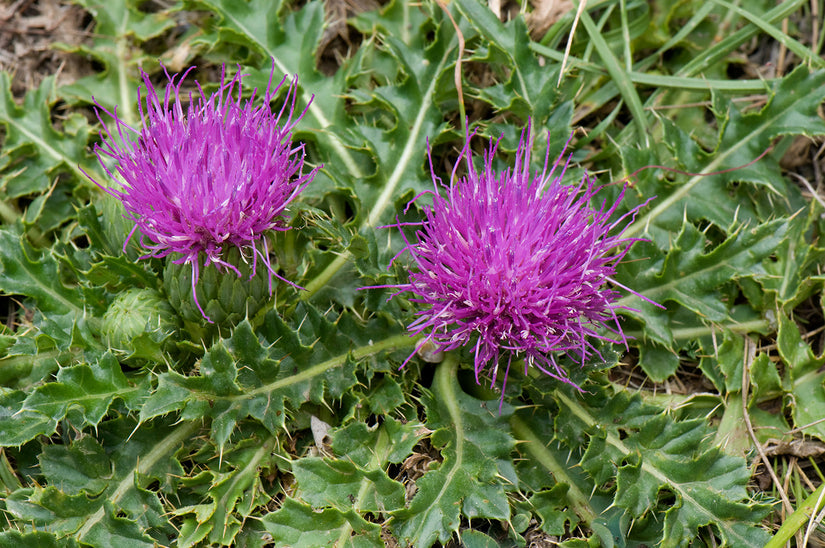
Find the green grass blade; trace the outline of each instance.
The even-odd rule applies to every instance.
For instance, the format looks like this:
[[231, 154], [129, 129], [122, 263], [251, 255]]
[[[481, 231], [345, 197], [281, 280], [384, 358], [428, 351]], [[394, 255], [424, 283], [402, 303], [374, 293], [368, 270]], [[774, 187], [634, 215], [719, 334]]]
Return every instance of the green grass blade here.
[[647, 146], [649, 145], [646, 121], [646, 115], [640, 99], [627, 73], [622, 68], [620, 62], [613, 53], [606, 42], [598, 31], [595, 24], [585, 9], [581, 17], [581, 21], [587, 31], [593, 45], [602, 59], [609, 74], [618, 87], [621, 95], [625, 100], [631, 113], [635, 125], [637, 129], [639, 139]]

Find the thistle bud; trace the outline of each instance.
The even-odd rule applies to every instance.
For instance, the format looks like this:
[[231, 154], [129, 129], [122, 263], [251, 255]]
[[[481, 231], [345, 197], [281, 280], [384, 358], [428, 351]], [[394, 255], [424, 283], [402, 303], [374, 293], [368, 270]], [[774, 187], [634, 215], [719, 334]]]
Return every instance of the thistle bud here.
[[104, 340], [112, 351], [123, 356], [127, 362], [136, 364], [143, 360], [162, 361], [162, 349], [168, 349], [170, 338], [177, 328], [177, 321], [171, 306], [158, 291], [151, 289], [130, 289], [119, 294], [111, 304], [103, 317], [101, 329]]
[[[192, 268], [187, 264], [168, 261], [164, 270], [164, 285], [171, 305], [185, 321], [198, 325], [203, 325], [202, 312], [217, 326], [234, 326], [247, 316], [252, 317], [269, 302], [269, 273], [266, 268], [257, 267], [253, 269], [252, 258], [245, 262], [237, 248], [232, 248], [226, 252], [226, 261], [238, 270], [225, 267], [221, 269], [215, 268], [203, 269], [199, 278], [196, 282], [196, 298], [193, 298]], [[202, 310], [195, 304], [199, 302]]]

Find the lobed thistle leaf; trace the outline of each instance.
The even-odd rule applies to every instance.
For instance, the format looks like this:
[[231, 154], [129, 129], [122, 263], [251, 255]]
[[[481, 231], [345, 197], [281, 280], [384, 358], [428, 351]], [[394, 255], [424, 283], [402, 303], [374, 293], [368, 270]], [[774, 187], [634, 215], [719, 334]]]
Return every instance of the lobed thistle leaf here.
[[30, 195], [47, 195], [50, 183], [59, 172], [68, 172], [80, 179], [82, 168], [77, 169], [78, 163], [88, 169], [93, 161], [84, 152], [89, 130], [82, 116], [74, 115], [64, 123], [64, 131], [57, 130], [51, 120], [50, 107], [56, 100], [54, 77], [45, 78], [39, 87], [28, 92], [22, 105], [16, 104], [11, 88], [11, 79], [8, 73], [0, 71], [0, 127], [3, 131], [3, 155], [0, 159], [0, 182], [3, 186], [4, 200]]
[[51, 531], [62, 537], [71, 537], [92, 546], [151, 546], [159, 542], [168, 538], [170, 526], [163, 526], [163, 509], [158, 493], [145, 488], [155, 480], [165, 490], [170, 478], [183, 477], [184, 471], [175, 455], [183, 443], [197, 434], [201, 424], [193, 421], [174, 425], [159, 420], [138, 429], [134, 419], [124, 417], [100, 423], [94, 434], [96, 441], [85, 441], [85, 434], [63, 448], [50, 448], [42, 453], [40, 459], [48, 485], [19, 488], [5, 499], [5, 512], [25, 525], [21, 527], [24, 531], [34, 529]]
[[275, 545], [288, 546], [296, 548], [314, 548], [320, 546], [335, 546], [341, 529], [345, 529], [349, 532], [346, 540], [352, 540], [343, 546], [352, 546], [377, 547], [383, 544], [380, 536], [381, 528], [376, 524], [366, 521], [359, 513], [351, 509], [344, 511], [333, 508], [326, 508], [320, 511], [291, 498], [286, 498], [279, 509], [264, 516], [261, 520]]
[[[120, 200], [135, 226], [127, 238], [127, 243], [137, 229], [141, 234], [141, 244], [150, 252], [143, 257], [165, 257], [173, 254], [172, 263], [190, 265], [192, 294], [199, 312], [209, 321], [196, 296], [202, 254], [205, 267], [212, 265], [219, 270], [233, 271], [240, 278], [241, 270], [226, 257], [233, 247], [239, 251], [244, 262], [251, 261], [253, 277], [260, 259], [269, 273], [288, 283], [272, 267], [265, 236], [267, 232], [288, 230], [284, 217], [287, 206], [314, 177], [317, 167], [307, 173], [303, 172], [304, 146], [291, 144], [292, 130], [304, 114], [295, 115], [297, 77], [288, 84], [285, 101], [280, 110], [272, 111], [270, 105], [286, 81], [286, 77], [276, 86], [272, 86], [273, 67], [262, 105], [254, 106], [256, 89], [248, 100], [242, 101], [242, 75], [240, 71], [228, 81], [224, 71], [218, 90], [207, 97], [197, 82], [198, 98], [189, 93], [188, 102], [181, 98], [181, 85], [191, 68], [181, 75], [169, 76], [162, 100], [146, 74], [142, 72], [146, 95], [138, 94], [138, 106], [143, 128], [139, 130], [97, 103], [98, 108], [115, 120], [112, 129], [101, 118], [103, 145], [96, 145], [95, 152], [109, 177], [121, 179], [120, 188], [101, 187], [104, 191]], [[114, 174], [104, 163], [103, 156], [115, 160]]]
[[463, 392], [455, 380], [458, 362], [451, 354], [437, 367], [431, 393], [425, 390], [422, 400], [427, 415], [426, 426], [432, 433], [430, 438], [433, 447], [440, 451], [443, 461], [425, 472], [423, 476], [415, 480], [416, 491], [408, 505], [391, 512], [390, 528], [403, 544], [415, 546], [432, 546], [437, 540], [443, 544], [459, 529], [463, 518], [508, 521], [511, 517], [511, 509], [508, 503], [507, 492], [517, 489], [516, 479], [509, 459], [516, 444], [507, 424], [514, 408], [504, 403], [497, 413], [490, 405]]
[[52, 250], [34, 249], [17, 227], [3, 227], [0, 231], [0, 291], [9, 295], [22, 295], [34, 299], [39, 310], [45, 314], [57, 314], [66, 313], [81, 314], [84, 306], [84, 294], [75, 287], [66, 286], [61, 279], [57, 258]]
[[[684, 223], [680, 231], [671, 235], [672, 247], [663, 255], [656, 251], [654, 245], [646, 243], [631, 251], [631, 260], [619, 267], [617, 279], [634, 281], [645, 288], [646, 295], [658, 302], [670, 302], [667, 313], [654, 308], [647, 302], [633, 301], [632, 315], [644, 321], [646, 338], [669, 347], [673, 346], [672, 316], [684, 308], [703, 321], [723, 322], [730, 321], [730, 307], [720, 289], [727, 283], [752, 276], [762, 275], [765, 270], [762, 264], [769, 261], [796, 226], [805, 222], [804, 217], [774, 219], [753, 227], [742, 225], [733, 228], [725, 240], [711, 250], [706, 250], [706, 235], [691, 223]], [[647, 267], [642, 267], [636, 259], [651, 257]], [[677, 324], [683, 326], [689, 315]]]
[[[168, 371], [157, 375], [157, 388], [143, 403], [140, 412], [141, 422], [179, 410], [182, 420], [198, 420], [208, 417], [212, 419], [211, 436], [220, 448], [225, 445], [239, 421], [249, 417], [257, 420], [274, 435], [285, 426], [286, 415], [307, 401], [319, 404], [328, 398], [339, 398], [357, 384], [355, 355], [364, 357], [380, 351], [380, 342], [375, 345], [364, 343], [350, 354], [351, 346], [358, 338], [343, 334], [345, 317], [332, 324], [312, 307], [301, 305], [296, 308], [295, 316], [300, 319], [297, 330], [288, 325], [273, 310], [267, 313], [263, 326], [254, 332], [249, 320], [241, 321], [228, 339], [220, 339], [206, 353], [199, 366], [200, 375], [185, 376], [175, 371]], [[377, 333], [374, 322], [370, 327]], [[261, 340], [274, 342], [264, 345]]]
[[640, 395], [589, 385], [586, 393], [577, 393], [566, 387], [556, 388], [545, 378], [533, 379], [526, 390], [541, 411], [521, 409], [511, 421], [515, 435], [526, 442], [517, 448], [525, 458], [518, 460], [516, 467], [521, 489], [535, 494], [562, 484], [569, 487], [568, 491], [556, 493], [567, 505], [554, 496], [543, 511], [555, 514], [566, 506], [569, 511], [566, 516], [586, 523], [595, 532], [610, 530], [629, 544], [640, 541], [663, 546], [688, 546], [708, 524], [724, 546], [764, 546], [768, 535], [757, 525], [771, 507], [749, 495], [748, 482], [751, 474], [744, 459], [724, 453], [715, 440], [716, 426], [710, 426], [704, 418], [676, 420], [672, 413], [645, 402]]

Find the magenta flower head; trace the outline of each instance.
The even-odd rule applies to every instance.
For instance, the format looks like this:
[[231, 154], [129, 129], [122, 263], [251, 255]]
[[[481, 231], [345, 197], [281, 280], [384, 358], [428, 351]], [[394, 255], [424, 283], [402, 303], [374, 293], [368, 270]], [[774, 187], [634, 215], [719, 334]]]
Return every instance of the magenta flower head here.
[[[476, 382], [484, 369], [490, 367], [494, 384], [500, 366], [505, 366], [504, 383], [513, 359], [524, 358], [525, 370], [532, 365], [555, 379], [572, 384], [565, 370], [557, 363], [553, 353], [566, 353], [581, 361], [582, 365], [596, 352], [593, 338], [627, 345], [617, 315], [619, 292], [610, 286], [620, 286], [613, 278], [615, 267], [635, 240], [615, 235], [636, 209], [611, 221], [624, 190], [615, 203], [604, 202], [598, 209], [590, 206], [598, 190], [586, 175], [578, 185], [566, 186], [561, 183], [568, 164], [560, 157], [548, 167], [549, 140], [543, 170], [530, 171], [531, 135], [529, 124], [521, 137], [513, 167], [498, 172], [492, 167], [499, 143], [491, 140], [479, 172], [473, 165], [469, 134], [447, 186], [432, 172], [435, 189], [424, 193], [432, 196], [432, 204], [424, 208], [425, 219], [417, 233], [417, 242], [408, 242], [402, 253], [408, 250], [415, 264], [407, 283], [391, 286], [413, 294], [411, 301], [423, 306], [407, 329], [413, 334], [426, 334], [416, 351], [429, 342], [443, 352], [467, 345], [474, 349]], [[466, 174], [456, 179], [456, 171], [462, 157], [466, 160]]]
[[287, 282], [273, 270], [265, 236], [267, 232], [287, 230], [284, 213], [288, 205], [313, 178], [318, 168], [303, 172], [304, 146], [292, 144], [292, 132], [306, 110], [295, 117], [297, 77], [289, 83], [283, 105], [274, 111], [270, 105], [287, 79], [272, 87], [273, 68], [262, 103], [256, 107], [256, 89], [245, 102], [242, 98], [242, 77], [240, 70], [228, 81], [224, 69], [218, 90], [207, 96], [196, 81], [198, 94], [181, 97], [181, 86], [191, 68], [181, 75], [168, 76], [164, 96], [160, 97], [146, 73], [141, 71], [146, 94], [138, 90], [138, 104], [143, 126], [137, 130], [95, 102], [98, 108], [115, 120], [111, 129], [97, 112], [103, 127], [101, 137], [103, 144], [94, 149], [108, 176], [118, 179], [104, 164], [102, 156], [114, 159], [120, 188], [98, 186], [123, 203], [127, 217], [136, 224], [124, 243], [124, 249], [136, 230], [140, 230], [142, 246], [150, 252], [141, 258], [172, 256], [172, 263], [192, 265], [191, 292], [199, 311], [208, 321], [195, 292], [202, 264], [242, 275], [237, 266], [227, 261], [227, 252], [236, 247], [243, 260], [251, 262], [253, 277], [259, 259], [268, 272], [270, 295], [272, 274]]

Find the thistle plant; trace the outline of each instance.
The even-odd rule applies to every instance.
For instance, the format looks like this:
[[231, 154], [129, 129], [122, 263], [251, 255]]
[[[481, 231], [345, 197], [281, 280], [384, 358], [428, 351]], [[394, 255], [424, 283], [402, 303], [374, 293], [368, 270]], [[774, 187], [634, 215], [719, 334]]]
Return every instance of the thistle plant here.
[[[77, 1], [24, 3], [0, 16], [6, 28], [0, 83], [0, 546], [248, 547], [621, 546], [765, 548], [812, 545], [825, 499], [816, 444], [825, 440], [825, 357], [821, 335], [825, 222], [817, 141], [824, 137], [825, 64], [810, 2], [578, 2], [577, 10], [549, 14], [536, 3], [465, 0], [427, 2]], [[486, 136], [455, 132], [466, 118]], [[580, 175], [580, 157], [599, 179]]]
[[[244, 101], [242, 93], [242, 74], [240, 70], [229, 80], [223, 68], [219, 88], [208, 96], [196, 81], [197, 94], [182, 97], [181, 88], [191, 68], [182, 74], [171, 75], [163, 68], [168, 80], [162, 99], [152, 84], [148, 74], [140, 70], [145, 92], [138, 91], [138, 106], [143, 125], [139, 130], [96, 102], [102, 128], [102, 145], [95, 145], [95, 153], [108, 176], [119, 183], [115, 186], [107, 186], [95, 181], [103, 190], [121, 201], [134, 227], [124, 243], [124, 249], [136, 230], [140, 232], [141, 245], [149, 251], [144, 257], [171, 257], [171, 265], [187, 265], [192, 269], [188, 280], [197, 310], [208, 321], [212, 321], [199, 302], [197, 288], [202, 266], [233, 273], [239, 278], [247, 273], [250, 280], [256, 276], [259, 259], [268, 275], [268, 291], [272, 293], [271, 276], [295, 285], [278, 274], [272, 264], [266, 238], [268, 232], [287, 230], [285, 211], [288, 205], [312, 180], [319, 167], [304, 172], [304, 144], [292, 144], [292, 132], [307, 110], [295, 115], [297, 76], [286, 87], [286, 95], [280, 110], [272, 110], [271, 104], [287, 81], [286, 75], [276, 86], [272, 86], [275, 67], [274, 62], [268, 84], [260, 105], [256, 105], [256, 90]], [[242, 263], [226, 260], [231, 249], [237, 249]], [[104, 156], [115, 161], [114, 173], [106, 164]], [[112, 128], [100, 114], [100, 110], [114, 120]], [[179, 310], [184, 304], [173, 300]]]
[[[476, 383], [485, 369], [490, 369], [493, 385], [503, 364], [505, 384], [513, 359], [523, 358], [525, 373], [531, 366], [562, 382], [571, 383], [569, 376], [556, 359], [557, 352], [573, 356], [583, 367], [597, 352], [593, 339], [628, 345], [616, 312], [621, 294], [612, 286], [623, 286], [614, 280], [615, 268], [637, 239], [620, 237], [621, 230], [641, 206], [613, 219], [625, 191], [624, 187], [615, 202], [603, 201], [599, 210], [590, 206], [600, 189], [586, 173], [577, 186], [562, 183], [570, 158], [563, 153], [549, 164], [550, 139], [541, 170], [531, 171], [532, 134], [529, 122], [521, 137], [512, 166], [500, 171], [494, 167], [499, 142], [491, 138], [479, 170], [474, 164], [471, 143], [474, 133], [468, 134], [447, 184], [435, 173], [430, 161], [434, 190], [425, 192], [433, 202], [424, 208], [425, 219], [415, 241], [408, 243], [397, 256], [409, 251], [414, 264], [408, 282], [391, 286], [414, 295], [410, 300], [423, 306], [407, 329], [414, 335], [426, 333], [417, 348], [433, 343], [442, 352], [469, 345], [473, 348]], [[462, 158], [467, 173], [457, 177]]]

